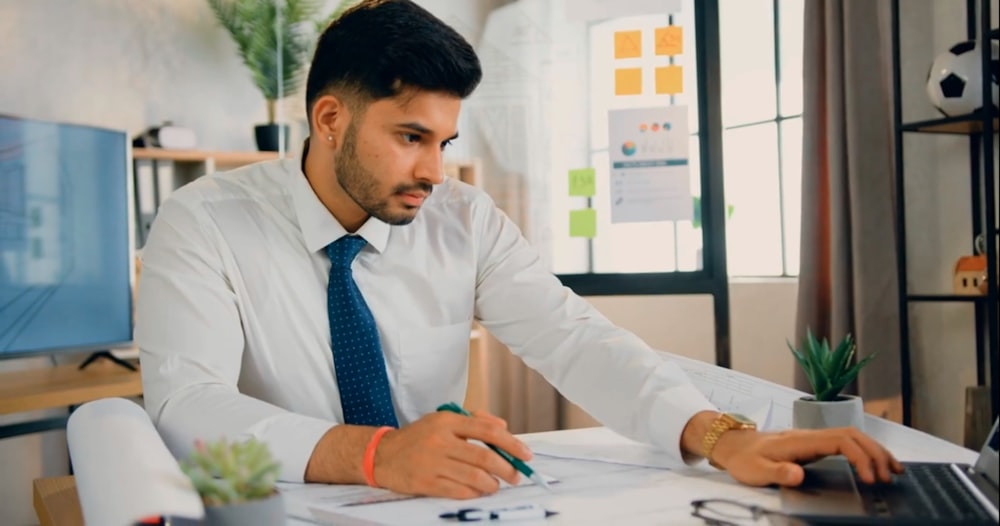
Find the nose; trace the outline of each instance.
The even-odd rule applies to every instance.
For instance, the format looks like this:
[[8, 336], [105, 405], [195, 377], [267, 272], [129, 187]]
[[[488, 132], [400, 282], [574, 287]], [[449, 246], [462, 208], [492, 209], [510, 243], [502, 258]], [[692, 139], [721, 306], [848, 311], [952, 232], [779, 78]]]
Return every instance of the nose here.
[[444, 179], [443, 152], [437, 148], [427, 148], [418, 163], [414, 174], [416, 179], [434, 185], [442, 183]]

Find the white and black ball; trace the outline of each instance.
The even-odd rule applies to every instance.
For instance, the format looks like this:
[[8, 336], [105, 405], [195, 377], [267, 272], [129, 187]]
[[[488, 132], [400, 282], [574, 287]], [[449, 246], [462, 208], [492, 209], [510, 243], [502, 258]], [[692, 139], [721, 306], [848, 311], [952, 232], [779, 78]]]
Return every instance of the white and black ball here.
[[[956, 44], [936, 57], [929, 70], [926, 85], [926, 91], [933, 105], [945, 116], [956, 116], [970, 114], [982, 108], [982, 83], [981, 54], [977, 41], [971, 40]], [[994, 39], [990, 41], [991, 46], [990, 73], [992, 90], [992, 102], [995, 109], [998, 104], [998, 75], [1000, 75], [998, 41]]]

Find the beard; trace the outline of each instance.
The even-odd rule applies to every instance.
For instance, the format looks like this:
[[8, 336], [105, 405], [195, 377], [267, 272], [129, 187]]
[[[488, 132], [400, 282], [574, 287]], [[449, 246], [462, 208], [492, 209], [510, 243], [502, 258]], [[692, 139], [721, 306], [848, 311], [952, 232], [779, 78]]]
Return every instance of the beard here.
[[433, 189], [432, 185], [425, 183], [397, 186], [387, 195], [381, 195], [377, 178], [358, 159], [356, 150], [357, 132], [356, 128], [352, 122], [345, 135], [344, 143], [334, 163], [337, 180], [348, 196], [367, 214], [391, 225], [406, 225], [414, 220], [419, 207], [394, 207], [390, 199], [394, 195], [410, 192], [423, 192], [430, 194]]

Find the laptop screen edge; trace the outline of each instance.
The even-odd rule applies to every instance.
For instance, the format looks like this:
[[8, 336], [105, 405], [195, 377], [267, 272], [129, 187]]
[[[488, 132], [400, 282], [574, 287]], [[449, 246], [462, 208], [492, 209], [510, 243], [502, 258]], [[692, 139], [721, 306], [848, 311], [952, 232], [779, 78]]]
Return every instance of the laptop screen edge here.
[[992, 429], [983, 445], [982, 449], [975, 465], [975, 471], [986, 476], [989, 481], [996, 487], [1000, 487], [1000, 472], [1000, 454], [997, 449], [998, 437], [998, 424], [1000, 424], [1000, 418], [994, 421]]

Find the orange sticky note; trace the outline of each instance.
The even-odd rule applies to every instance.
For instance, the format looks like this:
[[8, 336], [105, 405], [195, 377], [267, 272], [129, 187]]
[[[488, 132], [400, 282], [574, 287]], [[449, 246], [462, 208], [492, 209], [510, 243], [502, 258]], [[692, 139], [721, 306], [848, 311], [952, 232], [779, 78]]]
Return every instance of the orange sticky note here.
[[655, 71], [655, 90], [656, 94], [680, 94], [683, 90], [683, 67], [676, 65], [671, 65], [664, 67], [657, 67]]
[[639, 95], [642, 91], [642, 68], [617, 68], [615, 71], [615, 95]]
[[641, 30], [631, 30], [629, 31], [618, 31], [614, 33], [614, 51], [616, 59], [634, 58], [638, 58], [642, 56], [641, 38]]
[[683, 29], [679, 26], [668, 26], [655, 29], [655, 55], [680, 55], [683, 51]]

